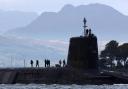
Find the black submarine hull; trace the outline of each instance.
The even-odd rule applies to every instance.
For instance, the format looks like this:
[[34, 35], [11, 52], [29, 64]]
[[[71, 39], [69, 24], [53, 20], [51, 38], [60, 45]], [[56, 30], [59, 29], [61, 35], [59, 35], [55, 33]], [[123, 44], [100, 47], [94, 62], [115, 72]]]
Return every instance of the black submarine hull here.
[[88, 72], [90, 71], [83, 72], [85, 71], [74, 69], [68, 68], [64, 67], [66, 68], [22, 68], [4, 69], [0, 69], [0, 84], [29, 84], [33, 83], [38, 84], [81, 84], [79, 85], [88, 84], [94, 85], [109, 84], [128, 84], [128, 80], [125, 76], [113, 73], [102, 73], [98, 72], [92, 73], [94, 71]]

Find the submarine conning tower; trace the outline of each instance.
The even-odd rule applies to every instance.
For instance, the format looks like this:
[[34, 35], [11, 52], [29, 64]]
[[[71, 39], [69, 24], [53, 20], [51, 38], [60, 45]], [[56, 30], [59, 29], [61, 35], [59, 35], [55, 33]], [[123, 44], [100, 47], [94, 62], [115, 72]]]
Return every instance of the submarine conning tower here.
[[97, 64], [98, 58], [98, 50], [97, 37], [92, 33], [91, 29], [88, 29], [86, 25], [86, 21], [87, 22], [85, 18], [84, 19], [84, 27], [83, 25], [84, 29], [84, 36], [76, 37], [74, 37], [70, 38], [69, 50], [68, 55], [67, 65], [70, 67], [79, 69], [90, 70], [97, 70], [98, 68], [98, 62]]

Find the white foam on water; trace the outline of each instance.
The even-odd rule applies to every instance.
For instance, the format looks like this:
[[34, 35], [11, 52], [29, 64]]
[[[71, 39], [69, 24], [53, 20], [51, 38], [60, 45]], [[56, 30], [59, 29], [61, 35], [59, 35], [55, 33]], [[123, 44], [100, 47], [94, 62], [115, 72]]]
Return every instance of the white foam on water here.
[[24, 84], [20, 84], [10, 85], [12, 84], [9, 85], [5, 84], [1, 84], [0, 87], [0, 89], [128, 89], [128, 84], [121, 84], [107, 85], [74, 85], [76, 84], [70, 85], [61, 85], [55, 84], [51, 85], [41, 84], [30, 84], [26, 85]]

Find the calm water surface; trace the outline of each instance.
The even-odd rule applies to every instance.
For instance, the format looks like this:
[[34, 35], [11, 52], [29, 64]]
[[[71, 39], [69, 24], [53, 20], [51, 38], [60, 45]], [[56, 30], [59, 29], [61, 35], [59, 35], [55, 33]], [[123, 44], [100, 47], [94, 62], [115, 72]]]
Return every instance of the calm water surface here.
[[50, 85], [40, 84], [42, 85], [33, 84], [25, 85], [17, 84], [15, 85], [0, 85], [0, 89], [128, 89], [128, 85], [122, 85], [124, 84], [116, 85], [55, 85], [57, 84]]

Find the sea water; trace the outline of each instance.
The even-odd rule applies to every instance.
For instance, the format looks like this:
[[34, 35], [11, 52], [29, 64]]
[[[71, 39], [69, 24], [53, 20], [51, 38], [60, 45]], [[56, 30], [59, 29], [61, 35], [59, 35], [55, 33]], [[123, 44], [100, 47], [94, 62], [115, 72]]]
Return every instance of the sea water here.
[[10, 85], [2, 84], [1, 86], [0, 84], [0, 89], [128, 89], [128, 85], [121, 84], [115, 85], [74, 85], [76, 84], [70, 85], [62, 85], [54, 84], [52, 85], [40, 84], [41, 85], [35, 84], [24, 85], [20, 84]]

